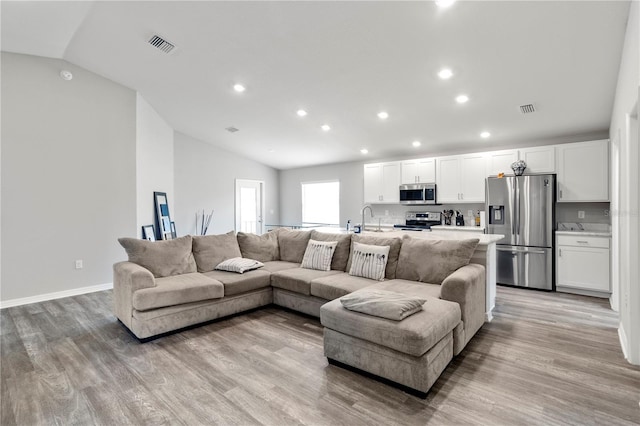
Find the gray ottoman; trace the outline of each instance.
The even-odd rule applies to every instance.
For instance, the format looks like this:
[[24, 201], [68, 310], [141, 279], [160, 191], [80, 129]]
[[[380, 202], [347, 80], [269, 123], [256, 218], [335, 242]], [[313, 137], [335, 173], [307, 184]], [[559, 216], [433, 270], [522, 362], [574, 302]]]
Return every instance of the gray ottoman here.
[[[347, 310], [342, 305], [338, 298], [321, 306], [320, 319], [324, 328], [324, 353], [330, 362], [343, 364], [389, 380], [408, 388], [423, 398], [453, 357], [453, 330], [461, 324], [461, 312], [458, 304], [422, 294], [420, 283], [410, 293], [428, 300], [421, 311], [401, 321], [390, 320]], [[377, 288], [378, 284], [368, 288]]]

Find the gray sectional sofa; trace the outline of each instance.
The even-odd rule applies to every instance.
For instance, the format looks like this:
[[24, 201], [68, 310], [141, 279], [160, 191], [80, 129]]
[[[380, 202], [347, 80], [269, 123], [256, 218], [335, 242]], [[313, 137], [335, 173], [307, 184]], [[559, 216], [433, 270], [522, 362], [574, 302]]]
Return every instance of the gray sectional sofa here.
[[[406, 236], [401, 239], [376, 236], [277, 229], [262, 236], [231, 232], [222, 235], [183, 237], [174, 240], [154, 242], [127, 238], [119, 239], [130, 260], [114, 264], [114, 303], [116, 317], [139, 339], [146, 339], [197, 324], [267, 305], [273, 304], [318, 317], [325, 328], [325, 355], [333, 362], [345, 364], [388, 379], [422, 393], [429, 389], [451, 359], [461, 351], [484, 322], [485, 300], [485, 273], [483, 265], [468, 264], [479, 240], [418, 240]], [[373, 288], [415, 296], [426, 300], [421, 311], [401, 321], [394, 321], [347, 310], [340, 303], [341, 296]], [[383, 281], [378, 281], [349, 274], [354, 243], [390, 247]], [[337, 242], [329, 271], [306, 269], [300, 265], [310, 240]], [[221, 261], [237, 257], [253, 259], [264, 263], [264, 267], [239, 274], [214, 269]]]

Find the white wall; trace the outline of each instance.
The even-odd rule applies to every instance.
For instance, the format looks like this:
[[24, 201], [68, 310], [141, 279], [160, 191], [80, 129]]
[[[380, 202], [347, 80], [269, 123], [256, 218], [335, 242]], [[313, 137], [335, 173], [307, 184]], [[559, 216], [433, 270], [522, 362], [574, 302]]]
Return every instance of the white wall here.
[[286, 170], [280, 171], [280, 211], [281, 225], [300, 225], [302, 218], [302, 205], [301, 182], [307, 182], [333, 180], [340, 180], [340, 225], [345, 226], [347, 220], [351, 219], [352, 223], [358, 223], [363, 202], [363, 162], [351, 162], [328, 165]]
[[169, 203], [170, 215], [174, 219], [174, 131], [143, 97], [138, 93], [136, 99], [136, 172], [137, 214], [137, 236], [142, 237], [141, 226], [155, 224], [155, 209], [153, 191], [166, 192]]
[[[136, 124], [136, 97], [135, 92], [90, 72], [59, 60], [2, 52], [2, 130], [1, 188], [2, 196], [2, 272], [1, 302], [112, 282], [112, 264], [126, 257], [116, 238], [125, 235], [135, 235], [136, 217], [135, 160]], [[63, 81], [58, 74], [63, 66], [74, 73], [73, 81]], [[76, 271], [74, 262], [77, 258], [84, 260], [84, 268]]]
[[629, 18], [619, 73], [610, 130], [610, 137], [613, 143], [619, 145], [620, 165], [616, 164], [613, 156], [612, 172], [618, 175], [612, 180], [620, 182], [619, 195], [614, 191], [612, 206], [612, 213], [619, 224], [619, 231], [614, 227], [613, 242], [615, 255], [613, 261], [614, 295], [619, 298], [620, 320], [619, 333], [624, 352], [630, 362], [640, 365], [640, 275], [638, 267], [640, 231], [640, 212], [639, 208], [640, 192], [640, 179], [638, 175], [638, 164], [640, 164], [640, 152], [637, 128], [632, 133], [633, 114], [637, 124], [637, 107], [640, 88], [640, 6], [638, 2], [631, 2]]
[[275, 169], [237, 155], [186, 135], [176, 132], [174, 136], [175, 211], [174, 216], [178, 235], [195, 234], [195, 213], [204, 209], [207, 214], [214, 208], [213, 218], [207, 234], [219, 234], [235, 229], [235, 179], [261, 180], [265, 182], [265, 224], [279, 223], [279, 199], [278, 192], [279, 172]]

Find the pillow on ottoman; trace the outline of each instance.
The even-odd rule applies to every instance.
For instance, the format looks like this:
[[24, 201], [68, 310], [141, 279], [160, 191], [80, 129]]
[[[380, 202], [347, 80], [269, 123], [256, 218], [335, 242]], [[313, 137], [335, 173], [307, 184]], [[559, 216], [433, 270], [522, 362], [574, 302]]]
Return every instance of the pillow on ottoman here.
[[372, 279], [380, 281], [384, 279], [385, 275], [385, 271], [389, 255], [390, 247], [386, 246], [368, 245], [355, 242], [353, 244], [352, 260], [349, 271], [349, 275]]
[[403, 238], [396, 273], [396, 278], [435, 284], [441, 284], [444, 279], [459, 268], [468, 264], [479, 242], [479, 239], [453, 240], [429, 240], [412, 238], [405, 235]]
[[399, 321], [423, 309], [422, 306], [427, 300], [425, 299], [384, 290], [370, 289], [362, 289], [340, 298], [341, 304], [347, 309], [353, 311], [384, 318]]
[[190, 235], [171, 240], [153, 241], [142, 240], [134, 238], [119, 238], [118, 240], [127, 253], [129, 261], [137, 264], [147, 269], [157, 278], [196, 272], [196, 264], [192, 252], [192, 237]]
[[246, 258], [257, 260], [261, 262], [266, 262], [279, 260], [279, 249], [278, 244], [277, 231], [272, 231], [262, 235], [259, 235], [241, 232], [237, 232], [237, 239], [242, 256]]
[[197, 267], [198, 272], [208, 272], [213, 270], [220, 263], [225, 260], [242, 256], [234, 230], [227, 233], [219, 235], [193, 236], [193, 252]]

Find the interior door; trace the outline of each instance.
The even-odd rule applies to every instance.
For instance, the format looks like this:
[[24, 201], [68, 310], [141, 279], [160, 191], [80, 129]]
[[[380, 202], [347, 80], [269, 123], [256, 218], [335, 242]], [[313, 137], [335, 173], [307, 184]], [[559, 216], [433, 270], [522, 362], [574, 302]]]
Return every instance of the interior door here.
[[264, 195], [264, 182], [260, 181], [236, 179], [236, 222], [235, 226], [236, 232], [241, 232], [259, 234], [264, 233], [264, 224], [263, 220], [264, 212], [264, 205], [263, 201]]

